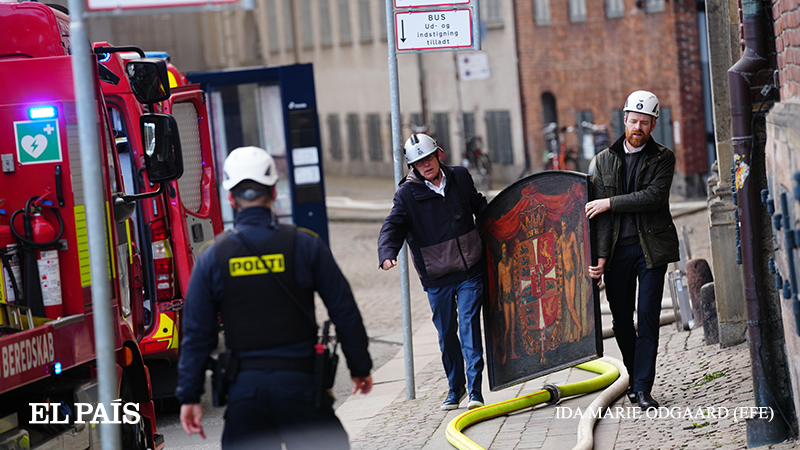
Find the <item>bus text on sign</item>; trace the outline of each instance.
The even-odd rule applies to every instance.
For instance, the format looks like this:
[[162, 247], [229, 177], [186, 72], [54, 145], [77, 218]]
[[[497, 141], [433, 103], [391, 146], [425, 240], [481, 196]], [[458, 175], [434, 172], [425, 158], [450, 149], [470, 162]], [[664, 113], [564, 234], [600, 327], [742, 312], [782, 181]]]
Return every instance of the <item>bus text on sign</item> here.
[[472, 26], [472, 14], [470, 9], [461, 9], [459, 10], [439, 10], [400, 12], [395, 13], [396, 37], [396, 48], [398, 52], [406, 51], [440, 49], [449, 49], [468, 48], [473, 45]]

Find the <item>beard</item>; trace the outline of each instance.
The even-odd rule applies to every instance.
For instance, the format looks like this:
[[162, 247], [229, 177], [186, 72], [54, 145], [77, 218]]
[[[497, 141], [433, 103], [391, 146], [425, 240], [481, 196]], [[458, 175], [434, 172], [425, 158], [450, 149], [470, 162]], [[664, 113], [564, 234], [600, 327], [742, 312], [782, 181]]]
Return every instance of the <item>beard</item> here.
[[629, 130], [626, 127], [625, 133], [627, 142], [633, 147], [635, 148], [643, 146], [649, 139], [650, 133], [640, 129], [635, 131]]

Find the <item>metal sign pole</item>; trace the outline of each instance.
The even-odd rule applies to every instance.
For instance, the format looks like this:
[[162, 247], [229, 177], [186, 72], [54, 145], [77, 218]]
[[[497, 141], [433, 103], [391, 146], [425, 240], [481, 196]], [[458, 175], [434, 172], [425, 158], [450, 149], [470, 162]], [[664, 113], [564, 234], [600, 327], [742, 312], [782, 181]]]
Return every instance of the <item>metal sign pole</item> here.
[[[409, 287], [408, 259], [407, 244], [404, 243], [398, 256], [398, 264], [400, 269], [401, 289], [401, 300], [403, 327], [403, 338], [407, 400], [415, 399], [414, 365], [413, 356], [413, 344]], [[394, 175], [396, 190], [404, 175], [403, 170], [405, 159], [402, 149], [398, 72], [395, 40], [390, 38], [387, 42], [389, 55], [388, 61], [390, 88], [392, 143], [394, 167]], [[393, 0], [385, 0], [386, 19], [388, 36], [396, 36], [395, 24], [393, 10]]]
[[[93, 322], [97, 355], [98, 397], [106, 411], [111, 411], [111, 403], [117, 395], [114, 350], [115, 345], [107, 252], [107, 233], [105, 222], [104, 190], [101, 164], [97, 163], [101, 156], [98, 131], [98, 111], [92, 64], [93, 60], [83, 17], [85, 0], [69, 0], [70, 19], [70, 33], [72, 45], [72, 63], [80, 145], [82, 176], [90, 260]], [[115, 450], [121, 448], [120, 426], [104, 420], [101, 426], [102, 450]]]

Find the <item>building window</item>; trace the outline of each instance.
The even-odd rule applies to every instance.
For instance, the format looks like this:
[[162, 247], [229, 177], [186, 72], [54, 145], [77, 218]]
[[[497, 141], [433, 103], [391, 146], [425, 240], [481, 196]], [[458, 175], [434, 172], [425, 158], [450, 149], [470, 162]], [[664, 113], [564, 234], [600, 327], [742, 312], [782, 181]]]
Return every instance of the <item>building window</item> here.
[[[390, 153], [390, 160], [394, 158], [393, 152], [396, 150], [395, 145], [393, 141], [392, 130], [392, 114], [390, 113], [386, 115], [386, 130], [388, 130], [388, 136], [387, 141]], [[404, 115], [401, 113], [400, 115], [401, 139], [407, 139], [407, 136], [404, 136], [403, 125]], [[401, 141], [400, 147], [401, 157], [404, 153], [402, 147], [405, 141]]]
[[667, 107], [660, 107], [659, 117], [656, 122], [656, 126], [652, 133], [652, 137], [659, 143], [673, 149], [673, 135], [671, 115], [671, 108]]
[[500, 0], [483, 0], [481, 4], [481, 18], [488, 27], [501, 27], [503, 24], [503, 19], [501, 13], [501, 9]]
[[362, 160], [362, 153], [361, 138], [359, 118], [358, 114], [352, 113], [347, 115], [347, 125], [348, 133], [347, 142], [349, 153], [350, 160]]
[[550, 6], [550, 0], [534, 0], [534, 17], [536, 25], [550, 25], [551, 21]]
[[370, 0], [358, 0], [359, 10], [359, 18], [360, 38], [361, 42], [368, 42], [372, 40], [372, 22], [370, 12], [371, 12], [370, 5]]
[[283, 11], [285, 19], [284, 22], [284, 29], [285, 47], [288, 51], [294, 49], [294, 30], [293, 32], [294, 21], [292, 15], [292, 0], [283, 0]]
[[577, 111], [576, 116], [576, 127], [579, 152], [579, 156], [585, 159], [590, 159], [595, 155], [596, 151], [594, 143], [594, 133], [592, 129], [593, 121], [593, 115], [592, 111]]
[[331, 22], [330, 15], [330, 0], [318, 0], [319, 21], [320, 39], [321, 46], [331, 46], [332, 44]]
[[492, 163], [513, 164], [513, 154], [511, 140], [510, 115], [509, 111], [486, 111], [487, 135], [487, 149]]
[[380, 114], [368, 114], [366, 118], [367, 124], [368, 152], [371, 160], [376, 161], [382, 161], [383, 159], [381, 136]]
[[606, 0], [606, 14], [607, 18], [616, 18], [624, 16], [624, 0]]
[[301, 6], [303, 25], [303, 48], [309, 49], [314, 46], [312, 16], [312, 0], [301, 0]]
[[475, 113], [463, 113], [463, 131], [465, 138], [468, 138], [476, 135], [475, 122]]
[[329, 145], [331, 156], [334, 160], [342, 160], [342, 148], [340, 124], [340, 120], [338, 114], [328, 114]]
[[379, 36], [384, 42], [387, 38], [387, 29], [386, 14], [385, 1], [378, 1], [378, 9], [379, 15], [378, 19], [379, 27]]
[[558, 126], [557, 102], [552, 92], [544, 92], [541, 97], [543, 124], [542, 132], [545, 145], [546, 153], [557, 153], [559, 150]]
[[611, 116], [612, 121], [611, 125], [612, 135], [612, 139], [614, 142], [618, 138], [623, 135], [625, 130], [624, 123], [624, 112], [618, 109], [614, 109]]
[[663, 12], [665, 9], [665, 0], [645, 0], [646, 11], [649, 13]]
[[569, 2], [570, 22], [586, 22], [587, 18], [586, 11], [586, 0], [570, 0]]
[[448, 113], [434, 113], [433, 118], [433, 125], [435, 136], [433, 136], [438, 142], [445, 153], [452, 154], [454, 149], [451, 148]]
[[270, 52], [278, 52], [280, 49], [276, 10], [276, 0], [267, 0], [267, 5], [266, 9], [267, 15], [267, 21], [269, 45]]
[[409, 119], [409, 126], [410, 128], [412, 133], [416, 132], [415, 128], [421, 127], [421, 126], [425, 125], [423, 122], [423, 118], [421, 113], [411, 113]]
[[340, 37], [340, 44], [344, 45], [352, 43], [350, 20], [350, 15], [349, 0], [337, 0], [338, 4], [339, 27]]

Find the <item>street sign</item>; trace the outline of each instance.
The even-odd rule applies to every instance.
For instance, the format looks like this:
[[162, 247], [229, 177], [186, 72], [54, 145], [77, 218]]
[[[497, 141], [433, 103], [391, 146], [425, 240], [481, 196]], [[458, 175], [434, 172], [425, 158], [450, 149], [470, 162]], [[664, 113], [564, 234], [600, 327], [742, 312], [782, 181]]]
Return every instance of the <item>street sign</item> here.
[[472, 13], [470, 9], [461, 9], [459, 10], [438, 10], [399, 12], [395, 14], [396, 48], [398, 52], [440, 49], [447, 49], [470, 48], [473, 44], [472, 21]]
[[490, 69], [488, 55], [486, 52], [475, 52], [473, 53], [460, 54], [457, 58], [458, 64], [459, 80], [464, 81], [482, 80], [490, 78]]
[[92, 11], [99, 10], [132, 9], [185, 6], [192, 6], [216, 4], [224, 4], [235, 3], [241, 0], [86, 0], [87, 9]]
[[406, 8], [433, 7], [442, 6], [464, 5], [469, 4], [471, 0], [394, 0], [394, 5], [395, 9]]

